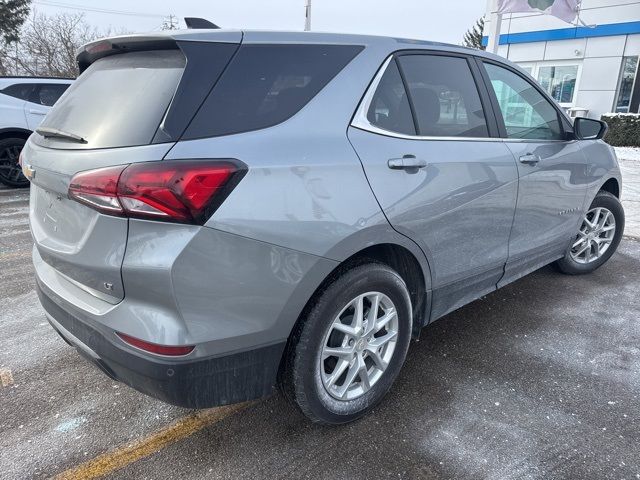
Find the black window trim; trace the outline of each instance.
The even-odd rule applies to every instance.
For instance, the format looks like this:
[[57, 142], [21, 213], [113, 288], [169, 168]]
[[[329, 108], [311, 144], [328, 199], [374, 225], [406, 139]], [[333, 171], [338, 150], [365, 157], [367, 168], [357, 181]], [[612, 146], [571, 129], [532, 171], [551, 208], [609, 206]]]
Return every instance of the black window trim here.
[[[536, 83], [533, 83], [525, 76], [515, 68], [505, 63], [487, 58], [475, 56], [475, 60], [490, 97], [500, 133], [500, 137], [506, 142], [521, 143], [536, 143], [559, 142], [566, 142], [575, 141], [575, 138], [571, 121], [567, 115], [544, 89]], [[509, 138], [506, 129], [502, 112], [496, 94], [492, 87], [490, 78], [483, 64], [491, 64], [509, 71], [520, 77], [530, 85], [537, 91], [549, 102], [556, 112], [560, 127], [562, 130], [563, 139], [531, 139]]]
[[[206, 42], [184, 41], [175, 42], [178, 48], [186, 58], [184, 69], [175, 91], [155, 131], [151, 144], [180, 141], [202, 107], [205, 101], [239, 51], [244, 33], [238, 43], [228, 42]], [[215, 64], [209, 61], [208, 70], [203, 69], [204, 60], [212, 54], [210, 50], [212, 43], [217, 47], [222, 46], [232, 48], [233, 50], [219, 73], [215, 76]], [[198, 78], [200, 82], [209, 82], [204, 84], [205, 92], [196, 92], [192, 89], [184, 89], [186, 85], [193, 81]], [[177, 101], [179, 95], [181, 101]]]
[[[388, 55], [381, 64], [366, 89], [350, 122], [350, 126], [373, 133], [391, 137], [413, 140], [452, 141], [484, 141], [495, 142], [504, 140], [501, 134], [498, 118], [494, 110], [489, 91], [482, 75], [482, 71], [474, 60], [474, 56], [468, 54], [443, 50], [419, 49], [406, 49], [395, 51]], [[458, 136], [446, 136], [410, 135], [384, 129], [370, 123], [366, 117], [370, 103], [383, 75], [392, 61], [396, 63], [408, 98], [413, 119], [415, 132], [419, 132], [414, 108], [402, 68], [397, 58], [406, 55], [418, 55], [441, 56], [462, 58], [466, 60], [477, 90], [483, 110], [488, 131], [488, 136], [484, 137]]]

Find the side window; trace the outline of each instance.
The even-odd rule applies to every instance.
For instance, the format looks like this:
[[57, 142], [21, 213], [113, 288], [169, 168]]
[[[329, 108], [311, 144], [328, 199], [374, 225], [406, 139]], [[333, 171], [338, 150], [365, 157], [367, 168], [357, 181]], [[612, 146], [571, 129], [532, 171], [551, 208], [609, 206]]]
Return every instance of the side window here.
[[554, 107], [535, 87], [522, 77], [505, 68], [490, 64], [484, 64], [496, 95], [504, 121], [508, 138], [524, 139], [557, 140], [563, 139], [563, 132], [558, 113]]
[[271, 44], [249, 44], [241, 46], [190, 124], [183, 138], [188, 139], [226, 135], [260, 129], [279, 124], [297, 113], [339, 73], [364, 47], [353, 45]]
[[402, 80], [397, 65], [395, 61], [391, 61], [384, 73], [373, 97], [367, 113], [367, 119], [371, 124], [388, 131], [396, 132], [409, 135], [415, 135], [416, 133], [409, 103]]
[[35, 97], [32, 101], [41, 105], [48, 106], [53, 106], [58, 99], [59, 99], [69, 86], [70, 85], [64, 84], [41, 84], [35, 93]]
[[0, 91], [4, 94], [23, 100], [28, 100], [34, 89], [34, 84], [17, 83], [9, 86]]
[[420, 136], [468, 137], [488, 137], [489, 133], [485, 116], [479, 94], [467, 60], [463, 58], [437, 55], [412, 54], [400, 56], [398, 60], [406, 81], [416, 118]]

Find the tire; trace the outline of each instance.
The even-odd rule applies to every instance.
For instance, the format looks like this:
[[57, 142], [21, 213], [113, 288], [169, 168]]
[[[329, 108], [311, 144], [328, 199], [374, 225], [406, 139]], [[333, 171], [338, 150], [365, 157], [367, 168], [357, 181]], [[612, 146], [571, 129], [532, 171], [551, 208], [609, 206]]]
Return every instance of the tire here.
[[29, 180], [24, 176], [18, 163], [19, 155], [26, 141], [21, 138], [9, 138], [0, 141], [0, 182], [8, 186], [21, 188], [29, 186]]
[[[578, 233], [569, 246], [564, 257], [556, 262], [556, 266], [562, 273], [574, 275], [591, 273], [606, 263], [616, 250], [619, 244], [624, 231], [625, 217], [623, 208], [618, 198], [606, 191], [599, 191], [584, 217]], [[599, 229], [598, 227], [592, 228], [595, 212], [598, 212], [599, 222], [607, 225]], [[597, 243], [599, 249], [603, 249], [605, 236], [609, 236], [606, 240], [606, 250], [598, 256], [595, 256]], [[579, 257], [575, 255], [584, 248], [589, 249]], [[608, 233], [612, 230], [604, 230], [613, 226], [613, 234]], [[614, 223], [612, 223], [607, 211], [611, 213]], [[605, 214], [609, 220], [605, 222]], [[591, 256], [591, 260], [587, 260], [587, 256]]]
[[[394, 270], [382, 263], [370, 262], [343, 269], [342, 273], [312, 299], [293, 331], [286, 351], [280, 378], [280, 385], [286, 397], [314, 422], [324, 424], [343, 424], [360, 418], [380, 402], [395, 380], [404, 362], [410, 341], [412, 328], [412, 308], [406, 284]], [[362, 309], [364, 321], [360, 330], [365, 336], [353, 335], [341, 332], [345, 328], [357, 331], [355, 308], [358, 303], [358, 298], [362, 298]], [[351, 357], [329, 356], [321, 360], [331, 346], [354, 351]], [[330, 385], [329, 376], [337, 373], [339, 363], [345, 371]], [[379, 303], [375, 323], [370, 315], [377, 296]], [[347, 385], [347, 380], [359, 366], [358, 376]], [[340, 390], [345, 390], [346, 384], [346, 392], [340, 397]], [[367, 381], [363, 381], [361, 374], [366, 375]], [[385, 326], [373, 332], [386, 321]], [[335, 322], [343, 323], [342, 327]], [[396, 313], [394, 317], [392, 307]]]

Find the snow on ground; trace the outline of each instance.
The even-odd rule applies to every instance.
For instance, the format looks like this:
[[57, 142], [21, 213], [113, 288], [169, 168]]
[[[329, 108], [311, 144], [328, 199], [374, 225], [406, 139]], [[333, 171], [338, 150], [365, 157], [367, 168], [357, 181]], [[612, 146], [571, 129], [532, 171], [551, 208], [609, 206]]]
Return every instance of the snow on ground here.
[[640, 238], [640, 148], [636, 147], [615, 147], [616, 154], [618, 158], [622, 175], [622, 201], [625, 211], [625, 235]]
[[614, 147], [616, 154], [619, 159], [630, 160], [636, 160], [640, 161], [640, 147]]

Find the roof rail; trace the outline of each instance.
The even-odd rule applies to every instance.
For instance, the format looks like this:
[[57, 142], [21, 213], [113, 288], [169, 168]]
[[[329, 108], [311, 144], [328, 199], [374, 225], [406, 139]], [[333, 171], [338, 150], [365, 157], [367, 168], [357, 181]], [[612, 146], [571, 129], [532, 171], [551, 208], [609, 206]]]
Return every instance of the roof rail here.
[[188, 29], [219, 29], [220, 27], [209, 21], [205, 19], [196, 17], [185, 17], [184, 20], [186, 25]]

